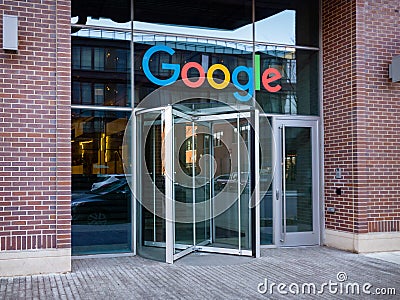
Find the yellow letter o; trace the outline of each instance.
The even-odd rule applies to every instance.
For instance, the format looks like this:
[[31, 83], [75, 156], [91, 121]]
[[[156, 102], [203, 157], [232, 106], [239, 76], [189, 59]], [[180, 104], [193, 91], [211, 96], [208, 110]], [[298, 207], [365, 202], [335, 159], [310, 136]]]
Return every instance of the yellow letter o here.
[[[226, 66], [225, 66], [221, 64], [213, 64], [209, 69], [207, 73], [207, 79], [211, 87], [215, 88], [216, 89], [223, 89], [228, 86], [228, 85], [230, 81], [230, 73]], [[217, 70], [221, 70], [224, 73], [225, 79], [220, 83], [215, 82], [214, 78], [212, 77], [213, 73]]]

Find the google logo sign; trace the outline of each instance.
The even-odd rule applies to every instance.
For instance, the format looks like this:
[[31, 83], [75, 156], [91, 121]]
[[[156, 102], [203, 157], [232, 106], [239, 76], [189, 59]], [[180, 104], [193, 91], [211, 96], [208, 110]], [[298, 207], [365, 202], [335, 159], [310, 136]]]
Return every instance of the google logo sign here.
[[[197, 62], [189, 62], [181, 67], [179, 64], [162, 63], [162, 70], [172, 70], [172, 76], [167, 79], [160, 79], [156, 77], [151, 73], [149, 64], [151, 56], [158, 52], [165, 52], [172, 56], [175, 52], [172, 48], [162, 45], [150, 47], [143, 56], [142, 65], [145, 76], [153, 83], [160, 86], [170, 85], [178, 80], [179, 75], [186, 86], [193, 88], [197, 88], [203, 85], [206, 79], [211, 87], [218, 90], [226, 88], [232, 79], [232, 82], [239, 91], [246, 92], [244, 96], [238, 92], [234, 93], [235, 98], [240, 101], [245, 102], [249, 100], [253, 97], [255, 82], [255, 90], [260, 90], [261, 83], [266, 90], [273, 93], [278, 92], [281, 88], [280, 84], [270, 85], [275, 82], [283, 77], [276, 68], [268, 68], [261, 75], [260, 66], [260, 55], [255, 55], [254, 71], [252, 67], [240, 66], [236, 67], [231, 74], [227, 67], [222, 64], [215, 64], [209, 67], [207, 71]], [[193, 68], [198, 71], [199, 76], [194, 82], [188, 78], [188, 71]], [[222, 82], [216, 82], [212, 75], [218, 70], [223, 73], [225, 78]], [[248, 81], [244, 84], [239, 82], [238, 77], [242, 72], [247, 74]]]

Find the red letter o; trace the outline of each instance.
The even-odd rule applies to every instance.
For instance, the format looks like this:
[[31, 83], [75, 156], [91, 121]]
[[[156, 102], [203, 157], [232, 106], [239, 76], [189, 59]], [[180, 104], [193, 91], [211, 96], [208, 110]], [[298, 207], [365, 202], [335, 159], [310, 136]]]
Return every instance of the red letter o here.
[[[182, 67], [181, 74], [182, 81], [189, 87], [192, 88], [197, 88], [201, 86], [205, 80], [205, 74], [204, 70], [200, 64], [195, 62], [189, 62]], [[190, 68], [194, 68], [198, 70], [199, 74], [199, 76], [198, 80], [193, 82], [188, 79], [188, 71]]]

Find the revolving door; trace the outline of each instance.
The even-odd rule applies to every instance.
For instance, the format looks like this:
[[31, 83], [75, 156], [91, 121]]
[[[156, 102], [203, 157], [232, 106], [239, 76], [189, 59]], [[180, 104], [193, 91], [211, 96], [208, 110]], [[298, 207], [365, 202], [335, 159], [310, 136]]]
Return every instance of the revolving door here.
[[256, 165], [254, 143], [255, 131], [249, 120], [254, 119], [254, 111], [225, 113], [200, 112], [188, 111], [170, 105], [154, 109], [140, 110], [135, 112], [135, 136], [136, 140], [134, 186], [137, 201], [136, 206], [136, 252], [142, 256], [170, 263], [194, 251], [200, 251], [240, 255], [255, 256], [257, 211], [252, 203], [258, 203], [254, 191], [257, 172], [252, 169]]

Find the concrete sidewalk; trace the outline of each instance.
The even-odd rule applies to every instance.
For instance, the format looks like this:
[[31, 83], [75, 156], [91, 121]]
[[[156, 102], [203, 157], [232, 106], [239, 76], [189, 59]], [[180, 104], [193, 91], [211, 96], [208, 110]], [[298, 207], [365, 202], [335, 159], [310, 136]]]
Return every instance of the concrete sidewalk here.
[[[73, 259], [73, 273], [7, 278], [0, 278], [0, 299], [173, 299], [308, 299], [312, 298], [331, 299], [400, 299], [400, 265], [369, 257], [322, 247], [307, 247], [309, 248], [263, 249], [261, 258], [257, 259], [210, 254], [193, 254], [172, 265], [156, 262], [138, 257], [96, 258]], [[357, 283], [361, 286], [367, 282], [373, 286], [367, 289], [370, 293], [383, 292], [375, 288], [395, 288], [398, 295], [370, 296], [365, 294], [355, 295], [350, 287], [349, 293], [344, 292], [347, 283]], [[336, 293], [329, 293], [328, 287], [324, 286], [324, 293], [318, 296], [306, 294], [292, 295], [287, 287], [291, 284], [291, 291], [296, 291], [296, 286], [307, 291], [310, 286], [301, 284], [315, 283], [317, 290], [321, 290], [321, 284], [330, 282], [338, 284]], [[285, 283], [287, 288], [281, 288], [289, 295], [281, 295], [273, 284]], [[258, 288], [264, 291], [266, 278], [269, 288], [272, 286], [273, 295], [268, 291], [264, 294], [258, 293]], [[344, 290], [340, 294], [340, 281]]]

